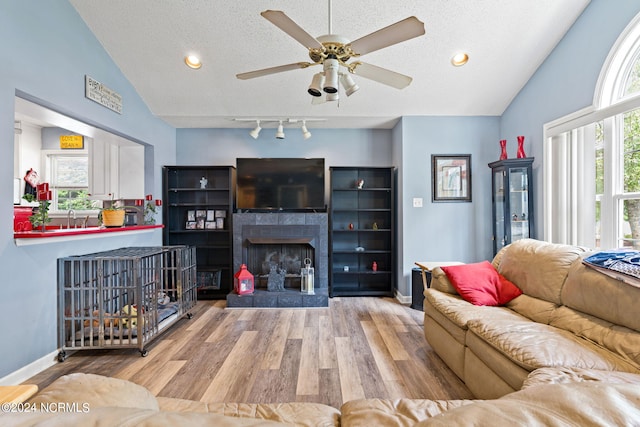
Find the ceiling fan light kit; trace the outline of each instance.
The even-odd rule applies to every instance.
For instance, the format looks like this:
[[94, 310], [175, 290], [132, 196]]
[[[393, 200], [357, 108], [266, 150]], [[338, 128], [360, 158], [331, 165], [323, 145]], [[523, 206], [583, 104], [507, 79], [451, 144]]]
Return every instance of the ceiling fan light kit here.
[[323, 64], [325, 80], [323, 87], [323, 91], [326, 93], [337, 93], [339, 86], [338, 74], [339, 64], [337, 59], [331, 58], [326, 58]]
[[313, 75], [312, 81], [308, 89], [309, 94], [315, 97], [320, 97], [322, 94], [322, 88], [324, 85], [325, 78], [324, 73], [320, 72]]
[[347, 73], [341, 73], [340, 77], [341, 83], [345, 91], [345, 93], [348, 97], [352, 95], [354, 93], [359, 90], [359, 87], [355, 82], [351, 75]]
[[[360, 38], [352, 42], [344, 37], [331, 34], [331, 0], [329, 0], [329, 34], [314, 38], [280, 10], [265, 10], [261, 15], [308, 49], [309, 58], [314, 62], [299, 62], [238, 74], [236, 78], [244, 80], [317, 65], [323, 65], [323, 71], [315, 74], [307, 91], [313, 98], [312, 104], [339, 100], [339, 87], [341, 82], [347, 96], [356, 92], [359, 88], [350, 74], [354, 74], [401, 90], [412, 82], [412, 78], [390, 70], [357, 61], [347, 62], [352, 58], [391, 46], [425, 34], [424, 23], [412, 16]], [[319, 100], [323, 92], [326, 94], [324, 101]]]

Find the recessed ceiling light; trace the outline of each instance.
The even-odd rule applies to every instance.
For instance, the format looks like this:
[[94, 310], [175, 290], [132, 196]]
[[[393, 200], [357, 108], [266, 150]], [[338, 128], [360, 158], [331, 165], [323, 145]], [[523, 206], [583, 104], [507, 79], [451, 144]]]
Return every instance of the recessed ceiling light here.
[[199, 69], [202, 65], [199, 58], [197, 56], [193, 55], [187, 55], [184, 60], [186, 65], [191, 68], [194, 69]]
[[451, 60], [452, 65], [456, 66], [457, 67], [464, 65], [468, 62], [469, 58], [468, 54], [462, 52], [454, 55]]

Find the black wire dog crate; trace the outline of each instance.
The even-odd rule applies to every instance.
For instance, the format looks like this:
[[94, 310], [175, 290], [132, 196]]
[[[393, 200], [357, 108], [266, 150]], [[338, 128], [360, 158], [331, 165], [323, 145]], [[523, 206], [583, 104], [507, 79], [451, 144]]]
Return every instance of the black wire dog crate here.
[[69, 350], [125, 348], [138, 348], [142, 356], [147, 356], [146, 345], [167, 327], [184, 316], [193, 317], [189, 311], [197, 303], [196, 262], [196, 248], [191, 246], [161, 246], [157, 247], [131, 247], [90, 254], [60, 258], [58, 262], [59, 361], [64, 361]]

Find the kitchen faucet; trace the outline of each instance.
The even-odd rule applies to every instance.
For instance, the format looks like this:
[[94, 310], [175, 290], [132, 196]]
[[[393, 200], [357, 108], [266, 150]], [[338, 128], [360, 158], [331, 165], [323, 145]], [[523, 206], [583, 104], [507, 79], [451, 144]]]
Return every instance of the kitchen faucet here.
[[68, 211], [67, 220], [67, 229], [70, 229], [71, 227], [70, 222], [71, 216], [73, 213], [74, 226], [75, 228], [76, 215], [74, 210], [70, 210]]

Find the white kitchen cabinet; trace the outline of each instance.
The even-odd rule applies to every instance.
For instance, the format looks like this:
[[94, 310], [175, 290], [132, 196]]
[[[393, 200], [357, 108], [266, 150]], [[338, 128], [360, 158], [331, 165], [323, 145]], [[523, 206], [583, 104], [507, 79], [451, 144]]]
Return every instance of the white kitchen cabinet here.
[[144, 149], [142, 145], [115, 138], [113, 140], [105, 139], [94, 139], [88, 142], [89, 168], [89, 198], [99, 200], [142, 199], [144, 195]]

